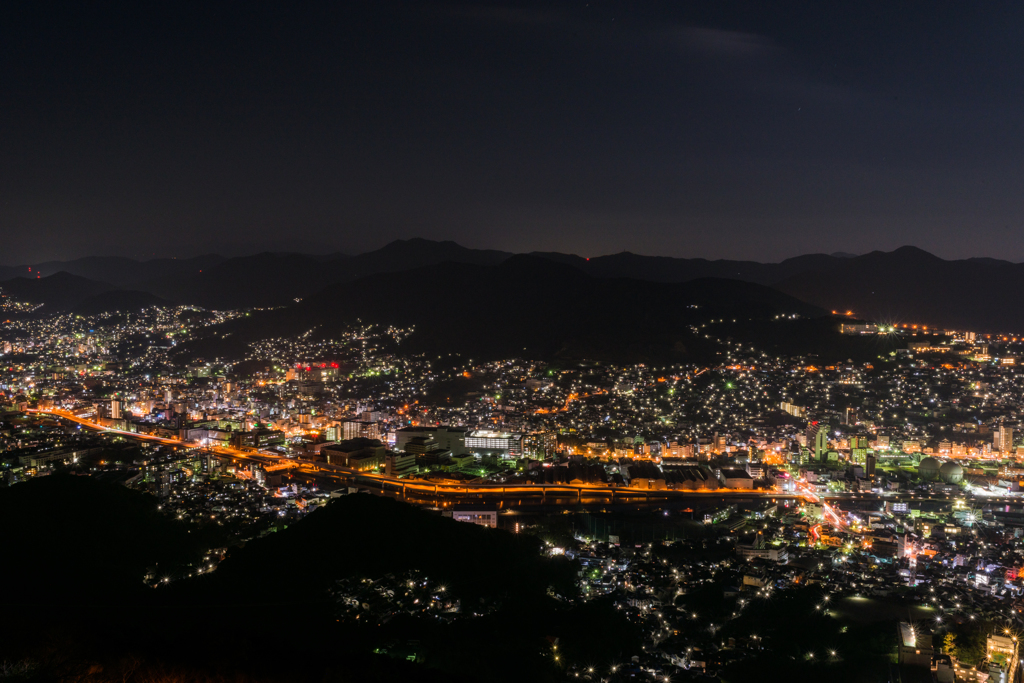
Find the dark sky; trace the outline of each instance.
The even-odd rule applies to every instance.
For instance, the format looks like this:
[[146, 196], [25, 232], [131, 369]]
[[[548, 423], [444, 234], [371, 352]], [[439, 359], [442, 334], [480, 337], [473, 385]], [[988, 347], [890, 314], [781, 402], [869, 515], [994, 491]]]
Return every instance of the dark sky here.
[[514, 251], [557, 250], [592, 255], [626, 250], [654, 254], [775, 260], [806, 252], [862, 252], [914, 244], [945, 257], [991, 256], [1024, 261], [1024, 2], [686, 2], [442, 3], [340, 2], [316, 5], [249, 2], [231, 3], [4, 3], [0, 11], [0, 264], [101, 253], [174, 255], [278, 249], [364, 251], [398, 238], [419, 236]]

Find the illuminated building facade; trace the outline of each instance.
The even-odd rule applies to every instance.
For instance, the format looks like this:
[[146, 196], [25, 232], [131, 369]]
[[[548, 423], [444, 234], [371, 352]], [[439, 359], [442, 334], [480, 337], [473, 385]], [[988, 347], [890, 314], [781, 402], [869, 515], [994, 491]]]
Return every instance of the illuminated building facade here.
[[481, 455], [494, 455], [509, 458], [520, 458], [523, 453], [523, 434], [485, 430], [476, 430], [466, 435], [465, 442], [466, 451]]

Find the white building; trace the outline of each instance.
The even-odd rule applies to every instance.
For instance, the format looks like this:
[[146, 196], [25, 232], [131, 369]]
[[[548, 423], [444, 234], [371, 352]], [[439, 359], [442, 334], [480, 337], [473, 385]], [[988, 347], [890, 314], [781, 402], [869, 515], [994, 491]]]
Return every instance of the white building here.
[[517, 458], [522, 456], [523, 450], [523, 434], [486, 430], [475, 430], [467, 434], [465, 438], [465, 448], [469, 452], [481, 455], [494, 455], [507, 458]]

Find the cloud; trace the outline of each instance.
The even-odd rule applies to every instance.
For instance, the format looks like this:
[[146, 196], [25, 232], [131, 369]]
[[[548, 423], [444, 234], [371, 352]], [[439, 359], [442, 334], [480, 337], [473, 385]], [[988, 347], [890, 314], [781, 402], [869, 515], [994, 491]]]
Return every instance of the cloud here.
[[672, 30], [667, 36], [673, 43], [686, 49], [709, 55], [742, 58], [761, 57], [779, 53], [781, 50], [775, 42], [765, 37], [747, 32], [695, 27], [684, 27]]

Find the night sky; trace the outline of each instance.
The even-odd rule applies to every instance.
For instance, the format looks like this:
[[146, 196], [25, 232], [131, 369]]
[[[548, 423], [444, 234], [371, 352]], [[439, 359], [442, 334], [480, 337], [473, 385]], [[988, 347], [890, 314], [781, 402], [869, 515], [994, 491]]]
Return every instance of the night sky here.
[[265, 249], [366, 251], [394, 239], [418, 236], [510, 251], [555, 250], [591, 255], [627, 250], [650, 254], [777, 260], [807, 252], [862, 252], [914, 244], [949, 259], [983, 255], [1024, 261], [1024, 4], [1017, 2], [622, 2], [594, 1], [536, 4], [389, 3], [380, 1], [296, 7], [296, 3], [74, 3], [4, 3], [0, 17], [0, 264], [99, 254], [183, 256], [216, 251], [230, 255]]

